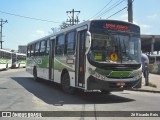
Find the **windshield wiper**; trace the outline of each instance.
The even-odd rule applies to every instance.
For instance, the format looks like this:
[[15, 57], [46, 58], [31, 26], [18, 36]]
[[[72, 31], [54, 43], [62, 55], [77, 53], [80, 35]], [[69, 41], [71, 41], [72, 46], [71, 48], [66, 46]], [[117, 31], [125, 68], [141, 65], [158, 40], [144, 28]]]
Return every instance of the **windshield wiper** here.
[[121, 65], [122, 63], [122, 51], [120, 38], [118, 35], [119, 46], [120, 50], [120, 55]]
[[123, 40], [123, 43], [124, 49], [123, 53], [126, 53], [126, 46], [124, 42], [124, 38]]

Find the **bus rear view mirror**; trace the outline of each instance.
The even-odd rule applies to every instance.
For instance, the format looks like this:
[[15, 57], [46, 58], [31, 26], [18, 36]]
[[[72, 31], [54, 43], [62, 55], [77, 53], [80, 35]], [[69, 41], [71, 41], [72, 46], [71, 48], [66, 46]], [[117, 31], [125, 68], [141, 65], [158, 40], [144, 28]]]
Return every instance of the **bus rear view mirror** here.
[[85, 41], [86, 50], [85, 54], [87, 54], [89, 50], [89, 49], [91, 46], [91, 33], [88, 31], [87, 30], [86, 37], [86, 43]]

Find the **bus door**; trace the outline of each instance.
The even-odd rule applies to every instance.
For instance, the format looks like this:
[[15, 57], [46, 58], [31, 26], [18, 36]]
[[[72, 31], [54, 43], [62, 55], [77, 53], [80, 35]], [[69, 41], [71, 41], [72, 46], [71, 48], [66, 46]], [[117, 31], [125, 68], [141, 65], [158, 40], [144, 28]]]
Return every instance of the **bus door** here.
[[75, 73], [76, 77], [75, 75], [76, 81], [76, 86], [81, 87], [85, 87], [85, 58], [86, 60], [85, 51], [85, 42], [86, 34], [86, 30], [81, 30], [83, 31], [78, 31], [77, 38], [76, 54], [76, 64], [75, 66], [76, 74]]
[[52, 81], [54, 81], [54, 48], [55, 38], [51, 38], [50, 42], [49, 40], [49, 47], [50, 45], [49, 49], [50, 47], [49, 52], [49, 79]]

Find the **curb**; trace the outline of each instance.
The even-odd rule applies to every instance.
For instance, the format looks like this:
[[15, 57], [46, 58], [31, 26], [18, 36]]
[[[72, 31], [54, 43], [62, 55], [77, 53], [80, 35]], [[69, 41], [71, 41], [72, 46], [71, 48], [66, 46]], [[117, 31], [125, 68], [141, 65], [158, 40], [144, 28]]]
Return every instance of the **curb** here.
[[134, 91], [145, 92], [156, 93], [160, 93], [160, 91], [156, 90], [152, 90], [140, 89], [136, 88], [138, 89], [134, 88], [129, 90], [130, 91]]

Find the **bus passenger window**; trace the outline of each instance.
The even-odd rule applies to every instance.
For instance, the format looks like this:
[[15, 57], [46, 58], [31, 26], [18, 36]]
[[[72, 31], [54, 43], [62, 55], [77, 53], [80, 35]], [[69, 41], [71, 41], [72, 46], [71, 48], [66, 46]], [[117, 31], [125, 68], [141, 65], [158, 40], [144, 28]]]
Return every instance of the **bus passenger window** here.
[[75, 50], [75, 32], [71, 32], [69, 33], [68, 33], [66, 38], [67, 44], [66, 43], [67, 49], [67, 54], [69, 55], [74, 54]]
[[30, 57], [30, 46], [28, 46], [27, 49], [27, 57]]
[[62, 35], [58, 37], [56, 41], [56, 54], [59, 55], [63, 55], [64, 53], [64, 43], [65, 39], [64, 35]]
[[46, 45], [46, 55], [49, 55], [50, 45], [50, 41], [49, 40], [45, 41], [47, 42]]
[[45, 52], [46, 42], [45, 41], [41, 41], [40, 48], [40, 56], [43, 56]]
[[30, 56], [34, 56], [34, 44], [30, 46]]
[[35, 56], [38, 56], [39, 54], [39, 42], [35, 44]]

